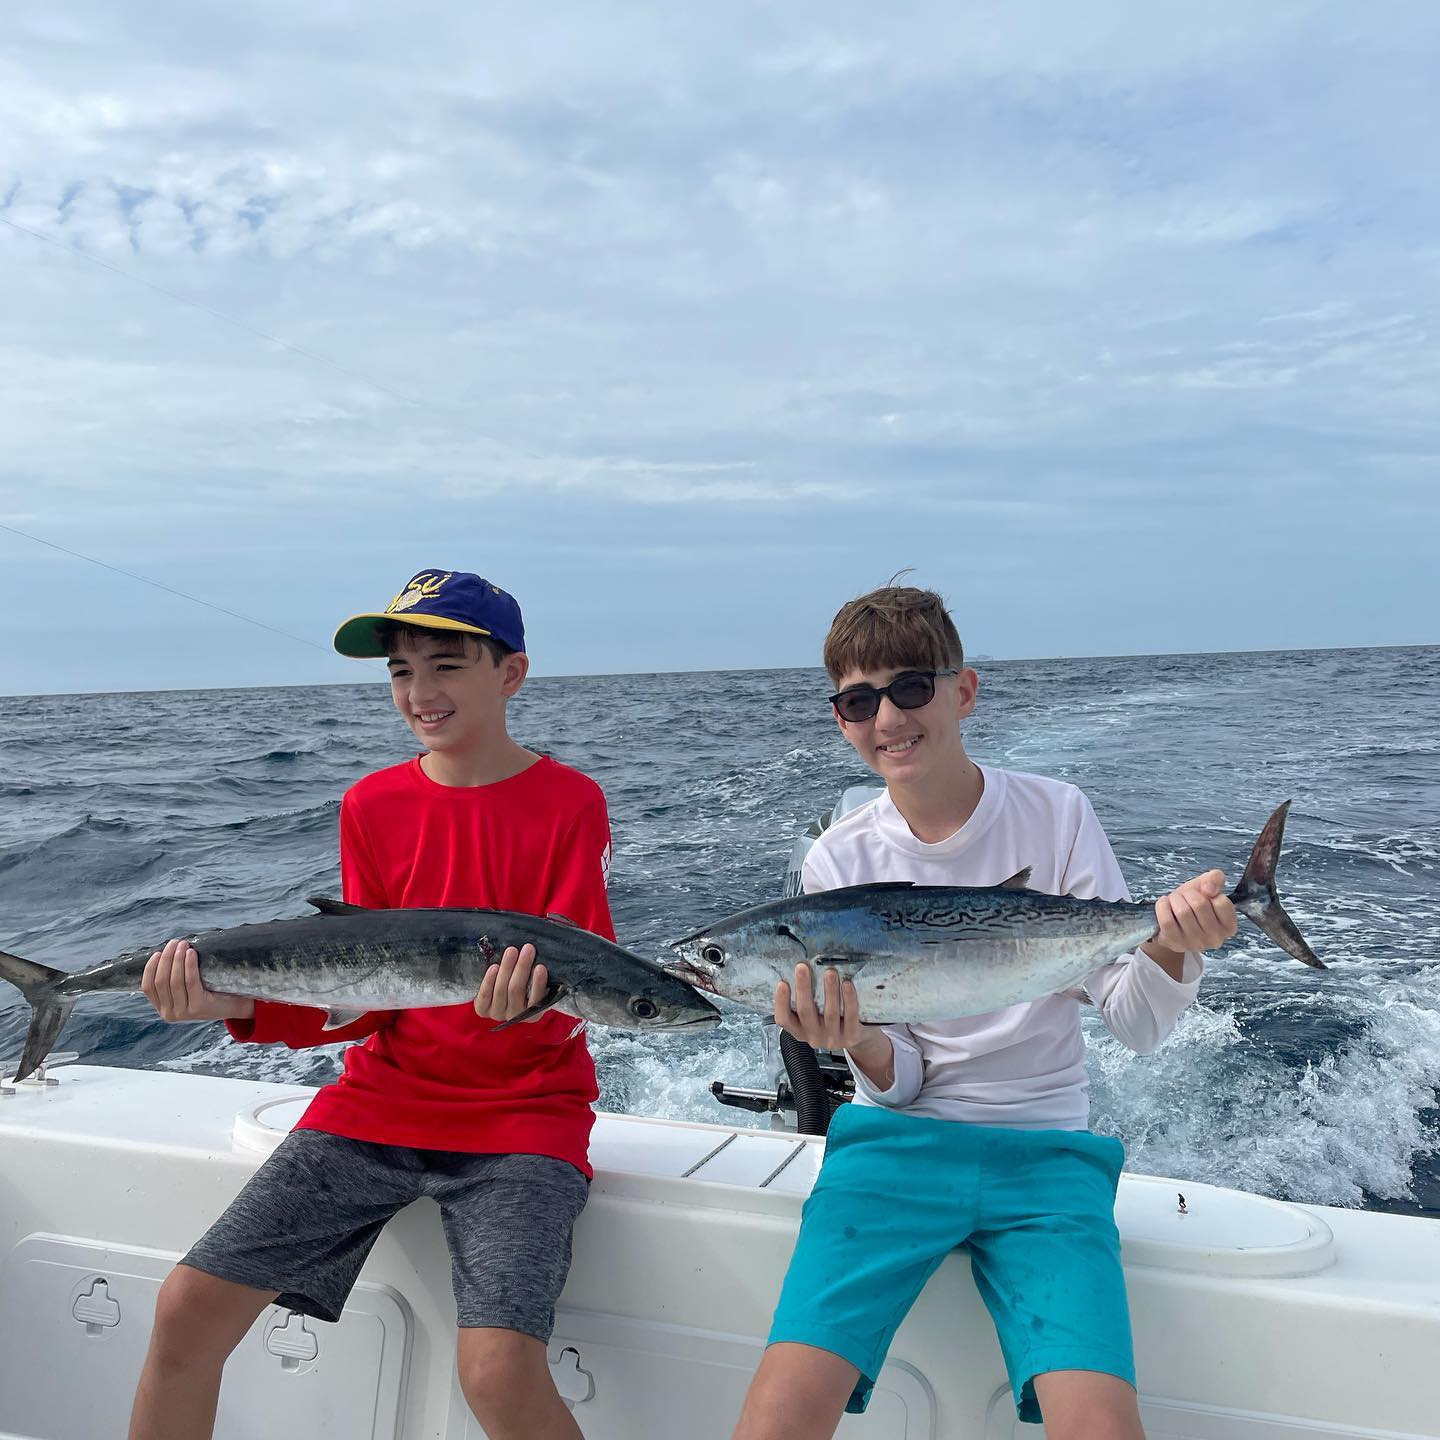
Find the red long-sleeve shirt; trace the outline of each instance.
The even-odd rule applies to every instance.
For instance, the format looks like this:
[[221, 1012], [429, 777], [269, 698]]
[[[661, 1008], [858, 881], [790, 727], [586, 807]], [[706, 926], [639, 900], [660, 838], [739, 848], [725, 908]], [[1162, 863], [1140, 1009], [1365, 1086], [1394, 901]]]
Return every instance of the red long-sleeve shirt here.
[[[298, 1125], [376, 1143], [479, 1153], [526, 1153], [559, 1157], [590, 1176], [587, 1154], [597, 1088], [593, 1060], [572, 1016], [553, 1014], [499, 1032], [469, 1004], [373, 1013], [342, 1029], [324, 1032], [322, 1010], [257, 1001], [253, 1021], [227, 1023], [235, 1039], [296, 1047], [364, 1039], [346, 1049], [342, 1076], [317, 1094]], [[615, 938], [605, 888], [611, 837], [603, 794], [595, 781], [547, 757], [507, 780], [479, 787], [445, 787], [426, 777], [417, 758], [366, 777], [345, 793], [339, 819], [344, 900], [372, 908], [468, 906], [561, 915], [609, 939]]]

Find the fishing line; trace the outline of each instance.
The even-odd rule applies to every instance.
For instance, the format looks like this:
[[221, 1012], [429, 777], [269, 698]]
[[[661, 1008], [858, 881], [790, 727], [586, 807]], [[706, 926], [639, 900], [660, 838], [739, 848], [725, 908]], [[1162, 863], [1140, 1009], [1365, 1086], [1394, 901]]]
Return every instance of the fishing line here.
[[[0, 223], [12, 230], [84, 260], [122, 278], [139, 284], [155, 293], [207, 315], [234, 328], [369, 387], [409, 407], [418, 408], [429, 403], [412, 398], [321, 353], [293, 343], [93, 255], [88, 252], [0, 215]], [[310, 647], [336, 658], [330, 648], [187, 592], [0, 522], [0, 529], [123, 576]], [[545, 458], [536, 453], [472, 430], [473, 434], [489, 443], [535, 461]]]
[[214, 603], [164, 583], [27, 532], [1, 521], [0, 529], [62, 553], [131, 579], [280, 636], [318, 650], [334, 659], [340, 659], [332, 649], [248, 615]]

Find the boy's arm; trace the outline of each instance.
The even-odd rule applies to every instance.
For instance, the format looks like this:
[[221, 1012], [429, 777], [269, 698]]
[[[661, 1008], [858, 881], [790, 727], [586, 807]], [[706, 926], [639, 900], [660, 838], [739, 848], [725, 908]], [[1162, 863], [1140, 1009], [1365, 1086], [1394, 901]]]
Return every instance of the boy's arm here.
[[[346, 1026], [325, 1031], [327, 1012], [323, 1009], [257, 1000], [252, 1019], [227, 1020], [227, 1028], [235, 1039], [252, 1043], [283, 1043], [297, 1049], [362, 1039], [391, 1023], [398, 1012], [383, 1010], [367, 1013]], [[385, 893], [354, 802], [348, 791], [341, 804], [340, 847], [343, 898], [346, 902], [373, 908], [388, 908]]]
[[[1099, 1008], [1106, 1027], [1123, 1044], [1141, 1054], [1151, 1053], [1173, 1028], [1181, 1012], [1195, 999], [1204, 969], [1202, 948], [1187, 948], [1187, 933], [1171, 923], [1173, 909], [1168, 920], [1157, 914], [1158, 939], [1178, 942], [1178, 950], [1154, 941], [1099, 968], [1084, 981], [1084, 988]], [[1064, 870], [1062, 892], [1077, 898], [1131, 899], [1106, 835], [1087, 798], [1079, 794], [1081, 810], [1077, 832]], [[1209, 928], [1193, 929], [1193, 939], [1218, 944], [1226, 937], [1218, 921]], [[1158, 903], [1165, 907], [1210, 879], [1202, 875]], [[1228, 934], [1234, 930], [1232, 909]]]
[[[782, 1029], [815, 1048], [843, 1052], [858, 1085], [871, 1100], [888, 1107], [901, 1107], [915, 1100], [924, 1078], [920, 1053], [905, 1025], [881, 1026], [863, 1023], [854, 983], [847, 981], [842, 985], [836, 972], [828, 971], [824, 978], [824, 1012], [816, 1011], [809, 965], [802, 963], [796, 966], [794, 986], [783, 981], [776, 984], [775, 1021]], [[802, 888], [807, 894], [836, 887], [834, 878], [827, 873], [821, 856], [812, 848], [802, 867]]]

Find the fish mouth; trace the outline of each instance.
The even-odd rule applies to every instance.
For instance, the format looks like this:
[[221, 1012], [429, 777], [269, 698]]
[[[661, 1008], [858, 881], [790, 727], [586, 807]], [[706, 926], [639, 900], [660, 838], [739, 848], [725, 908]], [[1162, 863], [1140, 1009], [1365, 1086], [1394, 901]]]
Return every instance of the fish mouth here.
[[720, 1012], [716, 1012], [674, 1022], [664, 1028], [673, 1031], [687, 1031], [711, 1029], [718, 1025], [722, 1018]]
[[682, 959], [661, 962], [661, 968], [668, 974], [683, 981], [696, 989], [711, 994], [719, 994], [712, 976], [689, 961]]

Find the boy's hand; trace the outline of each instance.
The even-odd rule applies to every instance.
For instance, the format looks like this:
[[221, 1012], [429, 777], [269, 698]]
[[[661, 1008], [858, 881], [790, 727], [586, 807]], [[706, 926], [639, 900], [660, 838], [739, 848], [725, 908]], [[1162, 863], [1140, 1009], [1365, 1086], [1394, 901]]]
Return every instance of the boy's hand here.
[[822, 980], [824, 1003], [823, 1015], [816, 1007], [813, 992], [813, 980], [808, 962], [801, 962], [795, 966], [794, 986], [785, 981], [778, 982], [775, 995], [775, 1020], [780, 1027], [813, 1048], [836, 1051], [850, 1049], [862, 1043], [873, 1030], [862, 1022], [857, 994], [853, 982], [847, 979], [843, 983], [835, 969], [826, 969]]
[[[515, 1020], [543, 999], [549, 986], [548, 974], [544, 965], [535, 964], [536, 949], [527, 943], [523, 948], [509, 947], [503, 952], [500, 962], [490, 966], [486, 972], [474, 1003], [477, 1015], [501, 1022]], [[529, 1023], [541, 1017], [528, 1016], [524, 1023]]]
[[173, 939], [149, 958], [143, 973], [141, 989], [161, 1018], [170, 1023], [229, 1019], [248, 1020], [254, 1017], [255, 1002], [252, 998], [207, 990], [201, 981], [198, 964], [198, 954], [187, 940]]
[[1177, 955], [1187, 951], [1203, 952], [1217, 948], [1236, 933], [1237, 924], [1234, 906], [1225, 892], [1225, 874], [1218, 869], [1209, 871], [1185, 883], [1156, 902], [1157, 936], [1149, 944]]
[[822, 978], [824, 1014], [818, 1013], [813, 994], [813, 981], [809, 964], [801, 961], [795, 968], [792, 1009], [792, 986], [786, 981], [777, 982], [775, 1001], [775, 1019], [778, 1026], [815, 1049], [843, 1050], [880, 1091], [889, 1090], [895, 1082], [894, 1046], [880, 1025], [866, 1025], [861, 1019], [857, 992], [852, 981], [841, 981], [837, 971], [828, 968]]

